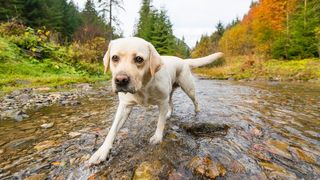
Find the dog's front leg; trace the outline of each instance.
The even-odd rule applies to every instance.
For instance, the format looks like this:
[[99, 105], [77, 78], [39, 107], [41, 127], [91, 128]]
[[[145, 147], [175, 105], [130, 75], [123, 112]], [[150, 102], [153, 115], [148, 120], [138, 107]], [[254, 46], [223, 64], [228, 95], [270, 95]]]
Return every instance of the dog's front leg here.
[[119, 130], [121, 128], [128, 117], [131, 111], [132, 107], [120, 102], [119, 106], [118, 107], [114, 121], [108, 133], [108, 134], [100, 148], [92, 155], [88, 162], [88, 165], [98, 164], [103, 161], [105, 161], [107, 156], [109, 152], [112, 147], [112, 145], [117, 133]]
[[167, 119], [166, 116], [168, 112], [169, 108], [169, 103], [167, 102], [165, 102], [159, 105], [159, 116], [156, 130], [154, 135], [151, 137], [150, 142], [152, 144], [156, 144], [161, 142], [163, 137], [163, 132], [165, 127], [166, 119]]

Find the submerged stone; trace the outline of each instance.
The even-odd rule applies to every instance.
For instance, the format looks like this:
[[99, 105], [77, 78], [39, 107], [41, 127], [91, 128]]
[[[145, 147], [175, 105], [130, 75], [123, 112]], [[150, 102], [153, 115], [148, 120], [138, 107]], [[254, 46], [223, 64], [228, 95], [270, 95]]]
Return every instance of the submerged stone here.
[[142, 162], [135, 171], [134, 175], [133, 180], [145, 180], [160, 179], [157, 177], [160, 171], [161, 165], [159, 161], [149, 162], [145, 162], [147, 161], [143, 162]]
[[227, 134], [229, 127], [228, 125], [222, 124], [216, 124], [204, 123], [200, 123], [198, 124], [192, 124], [184, 125], [183, 128], [189, 133], [195, 136], [200, 137], [211, 137], [211, 138], [219, 136], [224, 136]]
[[48, 141], [44, 141], [37, 144], [34, 148], [35, 149], [38, 151], [42, 151], [49, 148], [55, 147], [60, 145], [61, 144], [57, 142], [52, 140], [46, 140]]
[[270, 139], [265, 143], [267, 147], [267, 149], [268, 151], [274, 154], [276, 154], [284, 157], [288, 159], [291, 159], [292, 157], [289, 151], [288, 152], [289, 144], [287, 143], [282, 141], [271, 139]]
[[55, 122], [50, 122], [52, 123], [46, 123], [41, 125], [42, 128], [47, 129], [53, 127], [54, 123]]
[[316, 162], [316, 161], [315, 157], [311, 154], [307, 153], [307, 152], [296, 147], [290, 147], [290, 151], [299, 159], [303, 161], [308, 163], [315, 164]]
[[200, 176], [203, 176], [211, 179], [215, 179], [217, 177], [221, 176], [225, 176], [226, 172], [226, 170], [224, 166], [219, 162], [213, 162], [209, 156], [203, 157], [196, 156], [190, 161], [189, 166], [193, 171], [195, 173]]
[[265, 170], [268, 177], [272, 179], [297, 179], [296, 175], [287, 171], [284, 167], [281, 166], [274, 163], [264, 162], [259, 162], [260, 166]]

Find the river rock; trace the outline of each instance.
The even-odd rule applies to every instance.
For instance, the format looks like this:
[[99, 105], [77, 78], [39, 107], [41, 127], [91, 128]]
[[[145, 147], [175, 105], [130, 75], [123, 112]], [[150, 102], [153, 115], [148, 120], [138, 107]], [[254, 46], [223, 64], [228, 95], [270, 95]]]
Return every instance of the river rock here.
[[290, 172], [289, 172], [283, 167], [274, 163], [264, 162], [259, 162], [260, 166], [266, 171], [267, 176], [271, 179], [297, 179], [296, 175]]
[[46, 175], [43, 173], [39, 174], [35, 174], [26, 178], [25, 180], [42, 180], [46, 179]]
[[17, 95], [16, 99], [21, 102], [26, 103], [29, 99], [29, 95], [27, 94], [22, 94], [18, 96]]
[[42, 151], [49, 148], [55, 147], [60, 145], [61, 144], [57, 142], [52, 140], [46, 140], [48, 141], [44, 141], [37, 144], [34, 148], [35, 149], [38, 151]]
[[36, 136], [31, 136], [29, 137], [22, 138], [20, 139], [16, 139], [8, 143], [4, 146], [5, 150], [7, 148], [16, 148], [21, 147], [29, 143], [32, 143], [35, 139], [36, 141]]
[[246, 170], [244, 165], [238, 161], [236, 160], [234, 160], [231, 164], [231, 171], [234, 173], [244, 173], [245, 171]]
[[70, 131], [69, 136], [73, 138], [77, 137], [81, 135], [81, 133], [77, 132], [71, 132]]
[[142, 162], [135, 171], [134, 174], [133, 180], [143, 180], [160, 179], [156, 176], [159, 174], [161, 166], [161, 164], [159, 161], [149, 162], [145, 162], [147, 161], [143, 162]]
[[219, 124], [203, 123], [200, 123], [196, 124], [189, 124], [183, 125], [183, 128], [189, 133], [195, 136], [200, 137], [211, 137], [213, 138], [219, 136], [224, 136], [227, 134], [229, 127], [228, 125]]
[[307, 152], [296, 147], [290, 147], [290, 151], [299, 159], [308, 163], [314, 164], [316, 163], [316, 159], [312, 154], [308, 153]]
[[52, 89], [49, 87], [42, 87], [34, 89], [34, 91], [41, 92], [51, 91], [50, 90]]
[[288, 143], [282, 141], [271, 139], [270, 139], [265, 143], [267, 147], [267, 150], [273, 154], [276, 154], [280, 156], [284, 157], [288, 159], [291, 159], [292, 157], [289, 151], [288, 150], [289, 146]]
[[46, 123], [41, 125], [42, 128], [47, 129], [53, 127], [54, 123], [55, 122], [50, 122], [52, 123]]
[[190, 161], [189, 166], [193, 171], [195, 173], [199, 175], [200, 176], [204, 176], [211, 179], [215, 179], [217, 177], [221, 176], [225, 176], [226, 172], [226, 170], [224, 166], [219, 162], [213, 162], [209, 156], [203, 157], [196, 156]]
[[0, 149], [0, 154], [3, 154], [4, 152], [4, 150], [2, 149]]

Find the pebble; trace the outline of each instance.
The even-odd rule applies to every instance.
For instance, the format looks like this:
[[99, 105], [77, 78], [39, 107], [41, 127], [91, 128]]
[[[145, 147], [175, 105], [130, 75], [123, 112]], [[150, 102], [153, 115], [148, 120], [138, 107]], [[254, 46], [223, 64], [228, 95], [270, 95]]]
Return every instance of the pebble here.
[[204, 176], [211, 179], [214, 179], [220, 176], [225, 176], [226, 172], [226, 170], [224, 166], [219, 162], [216, 162], [212, 161], [210, 157], [208, 156], [201, 158], [203, 157], [196, 156], [190, 161], [189, 166], [195, 173], [201, 176]]
[[265, 143], [267, 147], [266, 147], [268, 151], [274, 154], [276, 154], [284, 157], [288, 159], [291, 159], [292, 157], [289, 151], [288, 150], [289, 146], [288, 143], [282, 141], [271, 139], [270, 139]]
[[55, 147], [61, 144], [57, 142], [52, 140], [46, 140], [48, 141], [44, 141], [37, 144], [34, 148], [35, 149], [38, 151], [42, 151], [49, 148]]
[[71, 132], [70, 131], [69, 136], [73, 138], [76, 137], [80, 136], [82, 134], [78, 132]]
[[46, 129], [50, 128], [54, 126], [54, 122], [50, 122], [52, 123], [46, 123], [41, 125], [42, 128]]
[[46, 178], [46, 175], [43, 173], [39, 174], [35, 174], [26, 178], [25, 180], [42, 180]]
[[141, 180], [154, 179], [158, 179], [157, 176], [160, 171], [161, 165], [159, 161], [150, 162], [144, 161], [146, 162], [142, 162], [135, 171], [134, 174], [133, 180]]

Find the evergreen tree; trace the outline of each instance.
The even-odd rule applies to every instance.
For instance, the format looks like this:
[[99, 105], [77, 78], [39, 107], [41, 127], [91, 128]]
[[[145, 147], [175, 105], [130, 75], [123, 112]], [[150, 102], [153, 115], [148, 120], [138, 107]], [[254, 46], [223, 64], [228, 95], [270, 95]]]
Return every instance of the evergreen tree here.
[[220, 20], [216, 26], [216, 31], [219, 37], [222, 37], [225, 30], [223, 25], [221, 21]]
[[73, 1], [70, 1], [69, 3], [65, 5], [64, 12], [63, 25], [62, 34], [66, 39], [66, 41], [71, 41], [74, 33], [80, 26], [82, 22], [80, 14], [76, 6]]
[[305, 0], [299, 2], [295, 12], [292, 16], [293, 16], [288, 23], [290, 31], [283, 31], [279, 33], [279, 37], [277, 39], [273, 44], [272, 54], [274, 58], [289, 59], [298, 59], [312, 57], [318, 57], [320, 56], [318, 48], [318, 41], [316, 33], [316, 29], [320, 26], [320, 7], [319, 0]]
[[0, 22], [11, 20], [13, 18], [18, 18], [22, 15], [21, 14], [24, 4], [24, 0], [9, 0], [11, 1], [5, 0], [1, 0], [0, 3]]
[[152, 13], [153, 18], [152, 19], [153, 25], [152, 23], [151, 30], [149, 40], [155, 47], [160, 54], [170, 55], [174, 55], [175, 38], [172, 31], [172, 25], [164, 10], [162, 10], [159, 12], [155, 10]]
[[105, 30], [108, 28], [103, 19], [99, 16], [97, 11], [96, 11], [94, 2], [91, 0], [87, 0], [84, 10], [81, 13], [82, 25], [78, 30], [75, 35], [75, 39], [80, 41], [83, 42], [94, 39], [96, 37], [102, 37], [107, 38], [108, 36], [108, 31]]
[[135, 36], [140, 37], [148, 41], [150, 41], [150, 34], [152, 27], [153, 22], [151, 21], [154, 19], [151, 8], [151, 0], [143, 0], [142, 2], [142, 6], [139, 12], [139, 20], [136, 29]]

